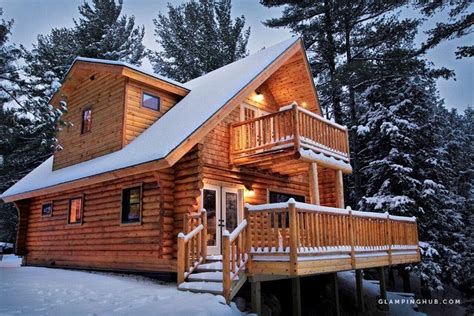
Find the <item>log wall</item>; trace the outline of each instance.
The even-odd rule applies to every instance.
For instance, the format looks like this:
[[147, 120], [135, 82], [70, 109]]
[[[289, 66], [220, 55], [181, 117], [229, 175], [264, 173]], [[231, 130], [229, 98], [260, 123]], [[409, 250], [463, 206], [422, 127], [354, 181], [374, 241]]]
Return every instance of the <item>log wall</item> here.
[[[53, 169], [55, 170], [98, 157], [122, 148], [122, 129], [124, 110], [124, 95], [126, 78], [113, 74], [101, 73], [95, 72], [82, 81], [67, 97], [68, 112], [61, 117], [65, 122], [72, 123], [72, 126], [64, 127], [58, 134], [58, 141], [62, 148], [62, 150], [55, 151]], [[92, 131], [81, 134], [82, 113], [85, 108], [92, 108]]]
[[[29, 214], [24, 237], [26, 241], [27, 265], [55, 266], [84, 268], [147, 271], [175, 271], [175, 263], [172, 258], [174, 234], [173, 230], [174, 172], [171, 168], [155, 173], [150, 173], [107, 182], [81, 189], [30, 199], [29, 204]], [[142, 224], [121, 224], [121, 200], [122, 188], [143, 183]], [[83, 224], [67, 225], [68, 202], [69, 198], [84, 194]], [[41, 204], [53, 201], [53, 215], [49, 217], [41, 217]]]
[[[126, 115], [124, 127], [125, 130], [124, 135], [124, 144], [128, 144], [139, 135], [147, 128], [157, 120], [173, 106], [179, 101], [178, 96], [164, 91], [163, 90], [145, 86], [132, 80], [127, 82]], [[160, 111], [156, 111], [148, 108], [142, 107], [142, 95], [144, 92], [154, 96], [158, 96], [160, 99]]]

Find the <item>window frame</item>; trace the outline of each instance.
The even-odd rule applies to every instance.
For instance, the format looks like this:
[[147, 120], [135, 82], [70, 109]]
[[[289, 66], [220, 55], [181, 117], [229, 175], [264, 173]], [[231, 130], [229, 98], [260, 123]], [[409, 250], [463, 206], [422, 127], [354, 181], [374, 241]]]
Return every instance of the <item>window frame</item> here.
[[[42, 203], [41, 210], [41, 217], [44, 218], [52, 217], [54, 209], [54, 204], [52, 200], [50, 201], [46, 201]], [[45, 215], [43, 212], [43, 209], [45, 205], [47, 205], [50, 204], [51, 206], [51, 211], [49, 215]]]
[[[138, 183], [131, 185], [123, 187], [122, 186], [121, 197], [120, 220], [120, 225], [122, 226], [137, 225], [141, 225], [142, 223], [143, 199], [143, 183]], [[139, 196], [139, 217], [138, 221], [124, 221], [124, 191], [127, 190], [134, 189], [138, 187], [140, 191]]]
[[[152, 111], [156, 113], [160, 113], [161, 111], [161, 97], [158, 95], [154, 93], [147, 91], [142, 90], [141, 93], [140, 108], [141, 108]], [[155, 110], [155, 109], [144, 106], [144, 96], [146, 95], [158, 99], [158, 109]]]
[[[93, 119], [92, 114], [92, 108], [90, 105], [89, 107], [83, 108], [81, 112], [81, 127], [80, 134], [83, 135], [90, 133], [92, 130], [92, 123]], [[86, 131], [84, 131], [84, 115], [86, 111], [90, 111], [90, 129]]]
[[[76, 196], [69, 198], [68, 202], [67, 221], [67, 225], [70, 226], [74, 226], [81, 225], [83, 224], [84, 212], [85, 207], [84, 202], [85, 201], [84, 194]], [[72, 223], [70, 222], [71, 208], [71, 204], [72, 200], [76, 200], [77, 199], [81, 199], [81, 215], [80, 220], [81, 221]]]
[[271, 188], [267, 189], [267, 203], [271, 203], [270, 200], [270, 196], [271, 192], [290, 195], [300, 196], [304, 198], [304, 202], [302, 203], [306, 203], [307, 199], [307, 196], [305, 195], [295, 194], [294, 192], [287, 190], [282, 190], [274, 188]]

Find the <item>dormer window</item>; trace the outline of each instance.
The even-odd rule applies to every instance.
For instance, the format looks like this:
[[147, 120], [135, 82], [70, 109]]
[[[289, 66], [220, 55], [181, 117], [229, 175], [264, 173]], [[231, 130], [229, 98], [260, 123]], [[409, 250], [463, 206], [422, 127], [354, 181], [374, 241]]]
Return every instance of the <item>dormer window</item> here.
[[82, 111], [82, 113], [81, 134], [83, 134], [91, 131], [92, 125], [92, 109], [90, 108], [88, 108]]
[[157, 111], [161, 110], [160, 109], [160, 98], [147, 93], [143, 93], [142, 96], [142, 105], [143, 107]]

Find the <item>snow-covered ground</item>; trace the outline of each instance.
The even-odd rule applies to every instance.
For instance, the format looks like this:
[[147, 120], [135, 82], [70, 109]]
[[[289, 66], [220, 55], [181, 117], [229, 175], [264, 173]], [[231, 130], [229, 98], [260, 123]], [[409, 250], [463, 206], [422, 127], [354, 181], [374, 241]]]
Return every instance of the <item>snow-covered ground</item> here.
[[[380, 289], [378, 283], [363, 279], [364, 299], [367, 308], [372, 311], [377, 310], [375, 305], [378, 297], [380, 296]], [[353, 294], [356, 292], [355, 285], [356, 284], [354, 271], [338, 272], [339, 285], [342, 291], [349, 291], [349, 296], [354, 296]], [[412, 304], [408, 303], [403, 304], [391, 304], [389, 308], [389, 315], [398, 316], [426, 316], [426, 314], [415, 311]], [[387, 299], [393, 301], [398, 300], [401, 302], [405, 301], [409, 298], [398, 293], [391, 292], [387, 292]]]
[[0, 263], [0, 315], [64, 315], [68, 316], [77, 315], [173, 315], [242, 315], [234, 304], [230, 306], [226, 305], [223, 297], [206, 294], [194, 294], [187, 292], [178, 291], [175, 284], [164, 284], [140, 277], [78, 271], [32, 267], [20, 267], [21, 259], [11, 255], [5, 255]]

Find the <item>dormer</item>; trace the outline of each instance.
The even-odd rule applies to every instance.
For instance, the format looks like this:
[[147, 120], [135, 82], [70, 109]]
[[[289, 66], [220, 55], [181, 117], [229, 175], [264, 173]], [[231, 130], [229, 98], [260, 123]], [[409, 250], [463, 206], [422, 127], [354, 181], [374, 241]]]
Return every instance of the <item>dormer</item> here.
[[154, 74], [144, 72], [133, 66], [121, 62], [84, 58], [77, 58], [68, 72], [61, 88], [52, 99], [52, 104], [58, 106], [61, 99], [67, 103], [68, 111], [62, 115], [62, 120], [70, 124], [59, 131], [57, 137], [61, 148], [55, 152], [54, 157], [53, 169], [55, 170], [95, 158], [121, 149], [133, 140], [171, 108], [189, 92], [181, 84]]

